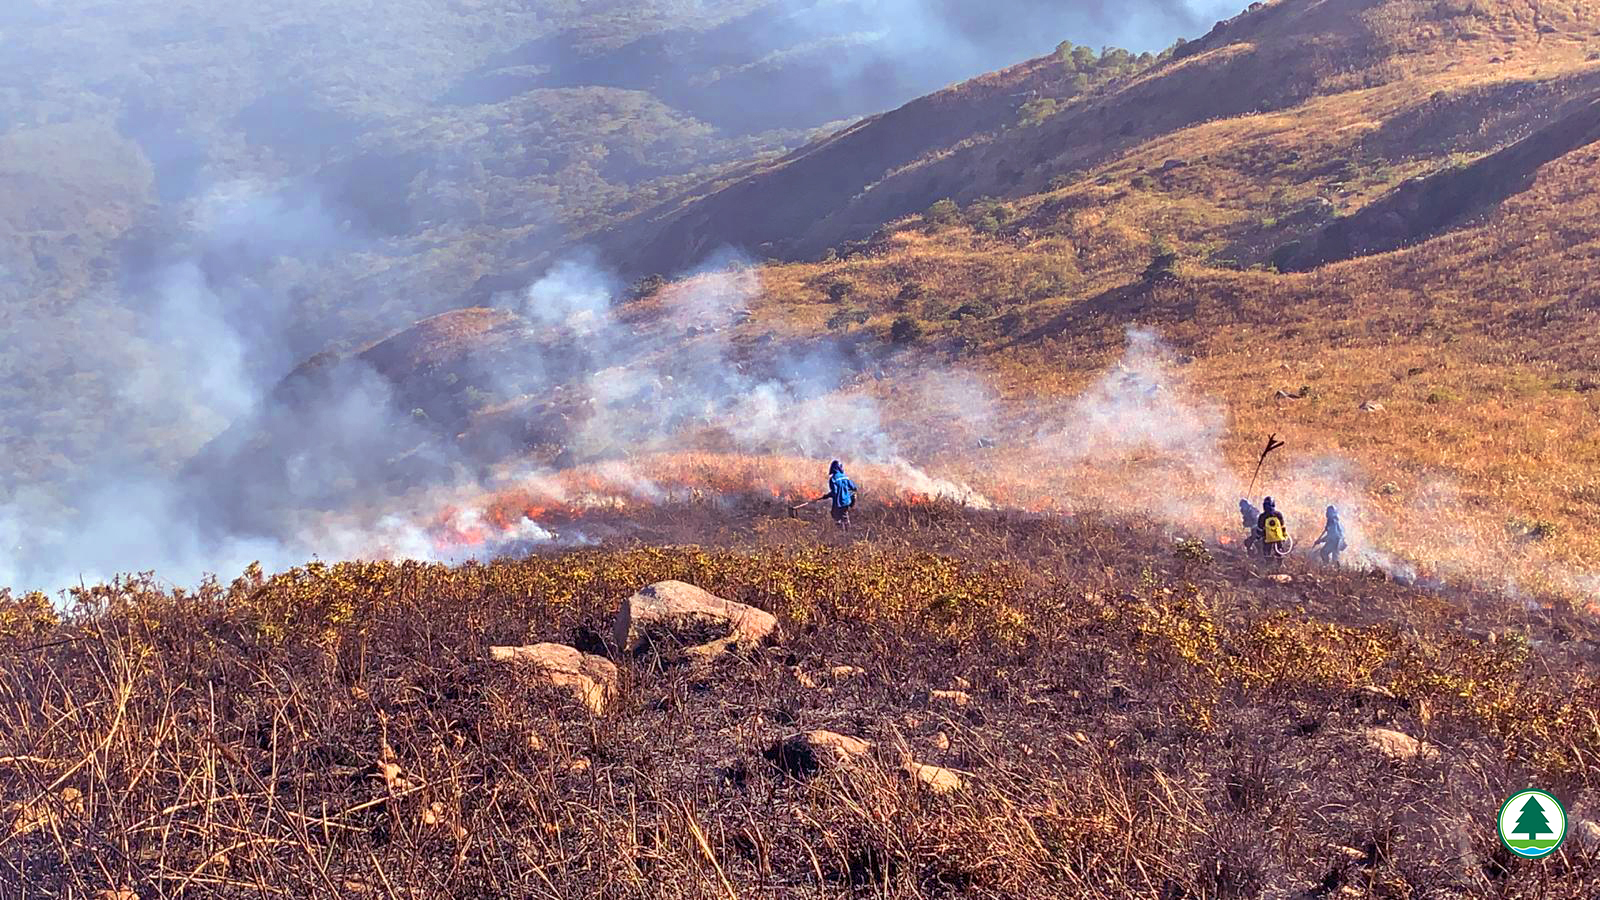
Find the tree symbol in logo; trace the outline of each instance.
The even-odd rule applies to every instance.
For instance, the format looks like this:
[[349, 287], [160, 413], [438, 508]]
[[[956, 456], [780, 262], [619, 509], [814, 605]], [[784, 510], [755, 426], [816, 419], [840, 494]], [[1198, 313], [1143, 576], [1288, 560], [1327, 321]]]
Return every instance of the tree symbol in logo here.
[[1553, 833], [1555, 829], [1551, 828], [1544, 806], [1537, 795], [1529, 795], [1523, 805], [1515, 826], [1514, 833], [1521, 834], [1530, 840], [1536, 840], [1539, 834]]
[[1526, 859], [1539, 859], [1550, 855], [1558, 849], [1566, 837], [1567, 821], [1565, 810], [1553, 794], [1537, 789], [1528, 789], [1512, 795], [1500, 807], [1497, 826], [1501, 841], [1507, 849]]

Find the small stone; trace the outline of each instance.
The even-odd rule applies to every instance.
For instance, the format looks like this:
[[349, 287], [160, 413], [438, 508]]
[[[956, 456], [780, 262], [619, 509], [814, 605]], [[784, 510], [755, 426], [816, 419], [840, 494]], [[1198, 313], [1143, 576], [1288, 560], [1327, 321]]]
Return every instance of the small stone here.
[[1383, 412], [1386, 407], [1381, 401], [1372, 400], [1362, 401], [1359, 407], [1361, 411], [1372, 413]]
[[906, 764], [906, 770], [917, 782], [936, 794], [948, 794], [960, 790], [965, 784], [960, 774], [953, 770], [941, 767], [923, 764], [912, 761]]
[[1600, 822], [1589, 819], [1581, 819], [1572, 827], [1572, 836], [1578, 847], [1591, 854], [1600, 854]]
[[377, 764], [377, 773], [391, 790], [397, 792], [409, 790], [412, 785], [404, 775], [402, 767], [395, 763], [388, 761], [384, 761]]
[[969, 680], [961, 676], [957, 676], [952, 679], [954, 687], [963, 691], [970, 690], [972, 686]]
[[1431, 760], [1438, 758], [1438, 749], [1406, 734], [1392, 729], [1372, 727], [1365, 730], [1364, 735], [1369, 746], [1395, 761]]
[[85, 813], [85, 805], [82, 791], [78, 787], [69, 786], [62, 789], [58, 794], [62, 812], [67, 816], [80, 819]]
[[960, 690], [936, 690], [930, 692], [931, 699], [935, 701], [947, 702], [958, 707], [964, 707], [970, 702], [971, 698], [967, 692]]
[[1267, 576], [1268, 580], [1281, 584], [1288, 584], [1293, 582], [1293, 576], [1283, 573], [1275, 573]]
[[766, 759], [785, 773], [798, 778], [809, 777], [830, 766], [851, 763], [869, 754], [873, 748], [870, 743], [858, 738], [821, 729], [794, 734], [775, 743], [763, 754]]
[[948, 751], [952, 745], [948, 735], [944, 731], [940, 731], [935, 736], [932, 743], [935, 748], [940, 751]]
[[859, 675], [864, 674], [864, 670], [858, 667], [850, 665], [835, 665], [830, 670], [830, 676], [836, 680], [845, 680]]
[[809, 689], [816, 689], [822, 686], [817, 679], [797, 666], [790, 669], [797, 682], [802, 686]]
[[592, 767], [591, 761], [585, 757], [578, 757], [571, 762], [568, 767], [569, 774], [577, 775], [588, 773]]

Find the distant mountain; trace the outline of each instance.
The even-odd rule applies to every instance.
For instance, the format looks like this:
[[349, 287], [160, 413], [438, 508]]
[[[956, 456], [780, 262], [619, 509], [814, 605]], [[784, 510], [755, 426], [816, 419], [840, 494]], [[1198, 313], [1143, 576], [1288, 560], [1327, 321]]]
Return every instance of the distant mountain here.
[[[688, 264], [712, 248], [730, 244], [760, 256], [809, 259], [831, 246], [866, 237], [889, 221], [921, 211], [943, 197], [966, 203], [982, 197], [1018, 197], [1047, 190], [1054, 179], [1071, 179], [1196, 125], [1242, 115], [1278, 113], [1300, 107], [1296, 119], [1309, 127], [1317, 115], [1317, 98], [1364, 94], [1380, 119], [1399, 113], [1395, 105], [1427, 105], [1431, 94], [1404, 98], [1408, 86], [1449, 73], [1451, 82], [1493, 78], [1495, 69], [1519, 68], [1509, 57], [1569, 59], [1593, 37], [1591, 26], [1576, 9], [1508, 3], [1418, 4], [1361, 0], [1280, 0], [1256, 5], [1156, 63], [1074, 92], [1072, 60], [1042, 58], [923, 98], [728, 179], [695, 190], [617, 227], [606, 241], [619, 263], [643, 271], [671, 271]], [[1398, 152], [1429, 155], [1436, 147], [1416, 146]], [[1173, 145], [1173, 158], [1186, 158], [1191, 152]], [[1037, 115], [1039, 102], [1049, 100], [1049, 115]]]

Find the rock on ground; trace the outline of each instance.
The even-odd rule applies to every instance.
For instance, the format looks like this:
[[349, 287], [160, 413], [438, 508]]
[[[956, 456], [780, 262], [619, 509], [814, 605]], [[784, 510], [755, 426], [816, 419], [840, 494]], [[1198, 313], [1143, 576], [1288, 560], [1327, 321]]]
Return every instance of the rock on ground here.
[[1430, 760], [1438, 757], [1438, 749], [1407, 734], [1391, 729], [1373, 727], [1365, 730], [1364, 735], [1369, 746], [1393, 760]]
[[499, 646], [490, 648], [489, 657], [494, 662], [522, 665], [551, 685], [568, 688], [595, 714], [601, 714], [616, 691], [618, 672], [615, 664], [602, 657], [583, 653], [572, 647], [552, 642], [525, 646]]
[[851, 763], [867, 756], [872, 751], [872, 744], [861, 739], [826, 730], [818, 729], [792, 735], [777, 742], [764, 753], [764, 757], [785, 773], [798, 778], [809, 777], [830, 766]]
[[1577, 822], [1572, 828], [1572, 837], [1580, 848], [1586, 852], [1593, 854], [1600, 854], [1600, 822], [1588, 819], [1584, 819]]
[[948, 794], [962, 789], [964, 782], [960, 774], [950, 769], [911, 761], [906, 763], [906, 772], [921, 785], [936, 794]]
[[613, 637], [618, 648], [627, 654], [636, 655], [653, 645], [666, 640], [682, 646], [690, 657], [707, 659], [742, 648], [753, 648], [777, 637], [780, 631], [776, 617], [760, 609], [718, 597], [690, 584], [678, 581], [664, 581], [646, 587], [622, 602], [613, 624]]
[[950, 703], [958, 707], [964, 707], [970, 702], [971, 698], [967, 692], [960, 690], [937, 690], [930, 691], [930, 700], [939, 701]]

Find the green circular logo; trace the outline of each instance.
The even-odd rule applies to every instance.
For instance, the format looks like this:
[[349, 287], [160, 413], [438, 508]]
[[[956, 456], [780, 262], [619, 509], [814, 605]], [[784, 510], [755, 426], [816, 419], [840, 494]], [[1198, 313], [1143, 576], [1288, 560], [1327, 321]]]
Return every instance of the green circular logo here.
[[1499, 836], [1506, 848], [1522, 858], [1539, 859], [1549, 855], [1559, 848], [1565, 838], [1568, 827], [1567, 816], [1563, 806], [1551, 793], [1536, 789], [1527, 789], [1514, 794], [1500, 807], [1498, 819]]

